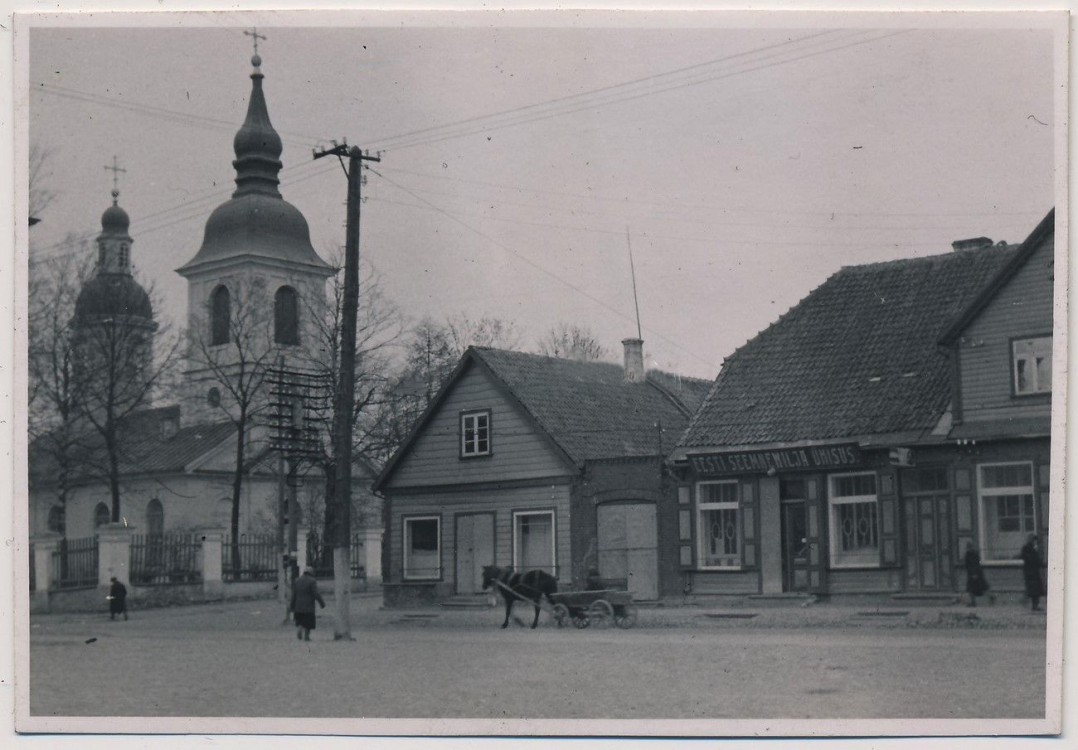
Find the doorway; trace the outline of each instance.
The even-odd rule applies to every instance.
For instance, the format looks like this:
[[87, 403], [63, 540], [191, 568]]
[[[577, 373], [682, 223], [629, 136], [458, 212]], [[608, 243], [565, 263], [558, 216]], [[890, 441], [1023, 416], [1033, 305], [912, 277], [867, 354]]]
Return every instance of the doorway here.
[[953, 586], [953, 567], [951, 558], [950, 501], [946, 468], [907, 469], [902, 475], [906, 538], [906, 589], [925, 590], [951, 590]]
[[456, 517], [456, 593], [466, 595], [482, 592], [482, 567], [494, 564], [494, 517], [492, 513], [463, 514]]
[[782, 566], [783, 570], [783, 590], [787, 592], [804, 592], [810, 590], [809, 572], [810, 562], [804, 480], [795, 479], [782, 479], [780, 483], [779, 491], [781, 507]]

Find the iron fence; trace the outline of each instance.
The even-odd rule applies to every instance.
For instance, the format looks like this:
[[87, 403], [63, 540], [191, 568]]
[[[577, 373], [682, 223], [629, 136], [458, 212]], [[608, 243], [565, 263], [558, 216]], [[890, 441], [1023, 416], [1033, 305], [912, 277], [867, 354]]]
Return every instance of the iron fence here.
[[[307, 542], [307, 560], [311, 562], [308, 567], [312, 568], [316, 577], [332, 577], [334, 573], [333, 569], [332, 548], [326, 546], [317, 534], [309, 534]], [[350, 553], [350, 574], [352, 579], [366, 579], [366, 572], [364, 562], [364, 542], [361, 534], [353, 534], [351, 538]]]
[[53, 576], [52, 589], [68, 589], [94, 587], [98, 584], [98, 544], [95, 536], [77, 539], [61, 539], [57, 549], [53, 552], [52, 569]]
[[251, 535], [241, 534], [237, 545], [240, 559], [240, 568], [235, 568], [233, 564], [233, 547], [230, 535], [226, 536], [222, 546], [222, 577], [225, 582], [250, 581], [263, 581], [276, 580], [278, 568], [281, 564], [280, 552], [272, 535]]
[[202, 578], [200, 560], [200, 543], [193, 534], [163, 534], [159, 535], [136, 535], [132, 537], [130, 548], [130, 579], [133, 585], [161, 585], [200, 582]]

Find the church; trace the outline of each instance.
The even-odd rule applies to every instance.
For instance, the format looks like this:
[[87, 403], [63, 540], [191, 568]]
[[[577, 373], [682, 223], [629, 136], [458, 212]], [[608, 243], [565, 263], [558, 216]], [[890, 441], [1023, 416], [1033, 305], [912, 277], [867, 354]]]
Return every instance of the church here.
[[[118, 188], [102, 217], [94, 271], [79, 291], [70, 323], [78, 367], [108, 370], [95, 352], [122, 339], [132, 350], [110, 381], [110, 390], [144, 388], [121, 396], [125, 408], [107, 412], [85, 395], [87, 416], [72, 460], [59, 467], [55, 455], [35, 439], [29, 446], [30, 536], [53, 532], [68, 540], [93, 537], [98, 526], [119, 522], [138, 534], [157, 535], [209, 528], [230, 529], [237, 460], [244, 464], [238, 512], [240, 534], [269, 535], [277, 530], [279, 503], [294, 488], [298, 526], [320, 531], [326, 480], [318, 459], [282, 450], [280, 423], [305, 418], [303, 432], [314, 435], [314, 408], [303, 398], [297, 418], [295, 388], [282, 396], [284, 373], [307, 373], [325, 366], [327, 344], [319, 324], [329, 312], [325, 285], [336, 271], [313, 250], [306, 218], [278, 191], [283, 142], [271, 124], [263, 88], [262, 60], [255, 51], [247, 116], [233, 139], [236, 191], [207, 218], [201, 247], [176, 271], [188, 282], [186, 337], [180, 344], [178, 383], [158, 381], [153, 346], [158, 324], [150, 296], [133, 276], [130, 218], [120, 205]], [[368, 465], [353, 467], [353, 538], [362, 540], [368, 578], [380, 577], [381, 510], [369, 487], [374, 472]]]

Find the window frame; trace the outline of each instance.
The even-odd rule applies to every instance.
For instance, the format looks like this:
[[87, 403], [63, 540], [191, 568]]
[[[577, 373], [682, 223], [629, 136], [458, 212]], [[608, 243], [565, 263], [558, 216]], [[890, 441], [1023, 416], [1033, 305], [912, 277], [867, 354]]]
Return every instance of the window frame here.
[[[424, 514], [402, 516], [401, 574], [403, 581], [441, 581], [443, 575], [442, 554], [443, 550], [442, 537], [442, 520], [439, 514]], [[421, 574], [409, 573], [408, 563], [411, 544], [410, 524], [419, 521], [431, 521], [435, 521], [437, 528], [436, 534], [437, 546], [436, 552], [437, 566], [434, 574]]]
[[[492, 456], [493, 451], [492, 438], [492, 409], [482, 409], [465, 410], [460, 412], [458, 422], [458, 447], [460, 460]], [[467, 450], [468, 445], [465, 437], [467, 432], [466, 419], [477, 417], [486, 417], [486, 451], [478, 451], [478, 444], [480, 440], [477, 436], [473, 442], [477, 444], [474, 453]], [[477, 432], [477, 427], [472, 429]]]
[[[274, 294], [274, 343], [281, 346], [298, 346], [300, 342], [300, 315], [299, 292], [289, 284], [282, 284]], [[286, 309], [285, 299], [290, 300], [287, 304], [291, 305], [291, 309]]]
[[[741, 501], [741, 487], [738, 479], [718, 479], [698, 481], [695, 486], [696, 509], [694, 513], [697, 533], [697, 569], [704, 571], [739, 571], [743, 569], [744, 537], [742, 526]], [[704, 563], [708, 556], [705, 547], [710, 535], [704, 532], [703, 513], [713, 510], [731, 510], [735, 512], [734, 521], [737, 550], [736, 555], [737, 565], [709, 565]], [[701, 488], [713, 485], [726, 485], [734, 487], [736, 499], [732, 502], [706, 502], [702, 500], [704, 493]]]
[[[829, 534], [828, 559], [829, 568], [837, 570], [868, 569], [878, 569], [882, 567], [881, 556], [882, 543], [879, 478], [875, 471], [854, 471], [827, 475], [828, 530]], [[836, 524], [838, 505], [846, 505], [865, 504], [871, 501], [875, 508], [876, 538], [875, 557], [873, 563], [859, 562], [838, 562], [835, 556], [844, 554], [840, 549], [841, 537]], [[854, 495], [837, 497], [835, 493], [835, 480], [857, 476], [872, 476], [876, 494], [870, 495]]]
[[557, 541], [557, 517], [556, 510], [552, 508], [544, 509], [513, 510], [511, 516], [512, 550], [512, 557], [513, 569], [519, 572], [524, 572], [521, 568], [520, 559], [521, 547], [519, 522], [521, 518], [528, 516], [546, 516], [550, 518], [551, 538], [551, 566], [554, 570], [549, 572], [557, 578], [558, 574]]
[[[209, 297], [210, 319], [210, 346], [224, 346], [232, 342], [231, 329], [231, 292], [226, 284], [220, 283], [213, 288]], [[224, 302], [224, 310], [218, 310], [218, 300], [223, 295]], [[223, 327], [220, 318], [222, 312], [224, 316]], [[222, 336], [217, 335], [223, 332]]]
[[[1041, 398], [1050, 397], [1052, 392], [1052, 373], [1053, 337], [1051, 333], [1026, 336], [1014, 337], [1009, 340], [1010, 364], [1011, 374], [1010, 378], [1012, 397], [1023, 399], [1041, 397]], [[1018, 365], [1020, 360], [1025, 360], [1026, 356], [1020, 357], [1016, 351], [1017, 345], [1025, 343], [1033, 343], [1047, 340], [1047, 349], [1049, 360], [1049, 368], [1047, 389], [1036, 387], [1040, 385], [1035, 360], [1036, 352], [1034, 352], [1031, 361], [1033, 365], [1031, 372], [1033, 379], [1036, 383], [1033, 390], [1019, 390], [1018, 383]]]
[[[1021, 529], [1018, 533], [1025, 539], [1029, 534], [1037, 533], [1039, 519], [1035, 470], [1036, 468], [1032, 459], [1027, 461], [1005, 461], [989, 462], [976, 465], [976, 488], [979, 547], [984, 565], [1001, 566], [1016, 566], [1021, 564], [1020, 560], [1010, 557], [990, 557], [991, 551], [987, 545], [985, 501], [989, 498], [1021, 494], [1029, 494], [1032, 499], [1032, 530]], [[1022, 466], [1028, 466], [1030, 473], [1030, 484], [1026, 486], [1016, 486], [989, 488], [984, 487], [983, 469], [1005, 466]], [[1028, 489], [1028, 493], [1023, 491]]]

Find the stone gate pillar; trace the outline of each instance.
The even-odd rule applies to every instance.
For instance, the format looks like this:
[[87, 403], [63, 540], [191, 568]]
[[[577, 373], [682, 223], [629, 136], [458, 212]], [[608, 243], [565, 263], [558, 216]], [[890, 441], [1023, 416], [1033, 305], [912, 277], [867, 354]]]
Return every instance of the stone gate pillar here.
[[208, 597], [217, 597], [223, 595], [223, 541], [226, 533], [224, 529], [216, 528], [206, 528], [197, 530], [197, 536], [201, 541], [201, 559], [203, 594]]
[[38, 611], [48, 610], [49, 605], [49, 593], [52, 587], [54, 575], [53, 566], [53, 555], [59, 548], [61, 535], [54, 532], [45, 532], [30, 539], [33, 550], [35, 578], [35, 589], [32, 595], [31, 608]]
[[126, 587], [130, 586], [130, 549], [132, 532], [130, 528], [120, 523], [108, 523], [97, 528], [98, 552], [98, 586], [107, 589], [110, 585], [110, 578], [115, 577]]

